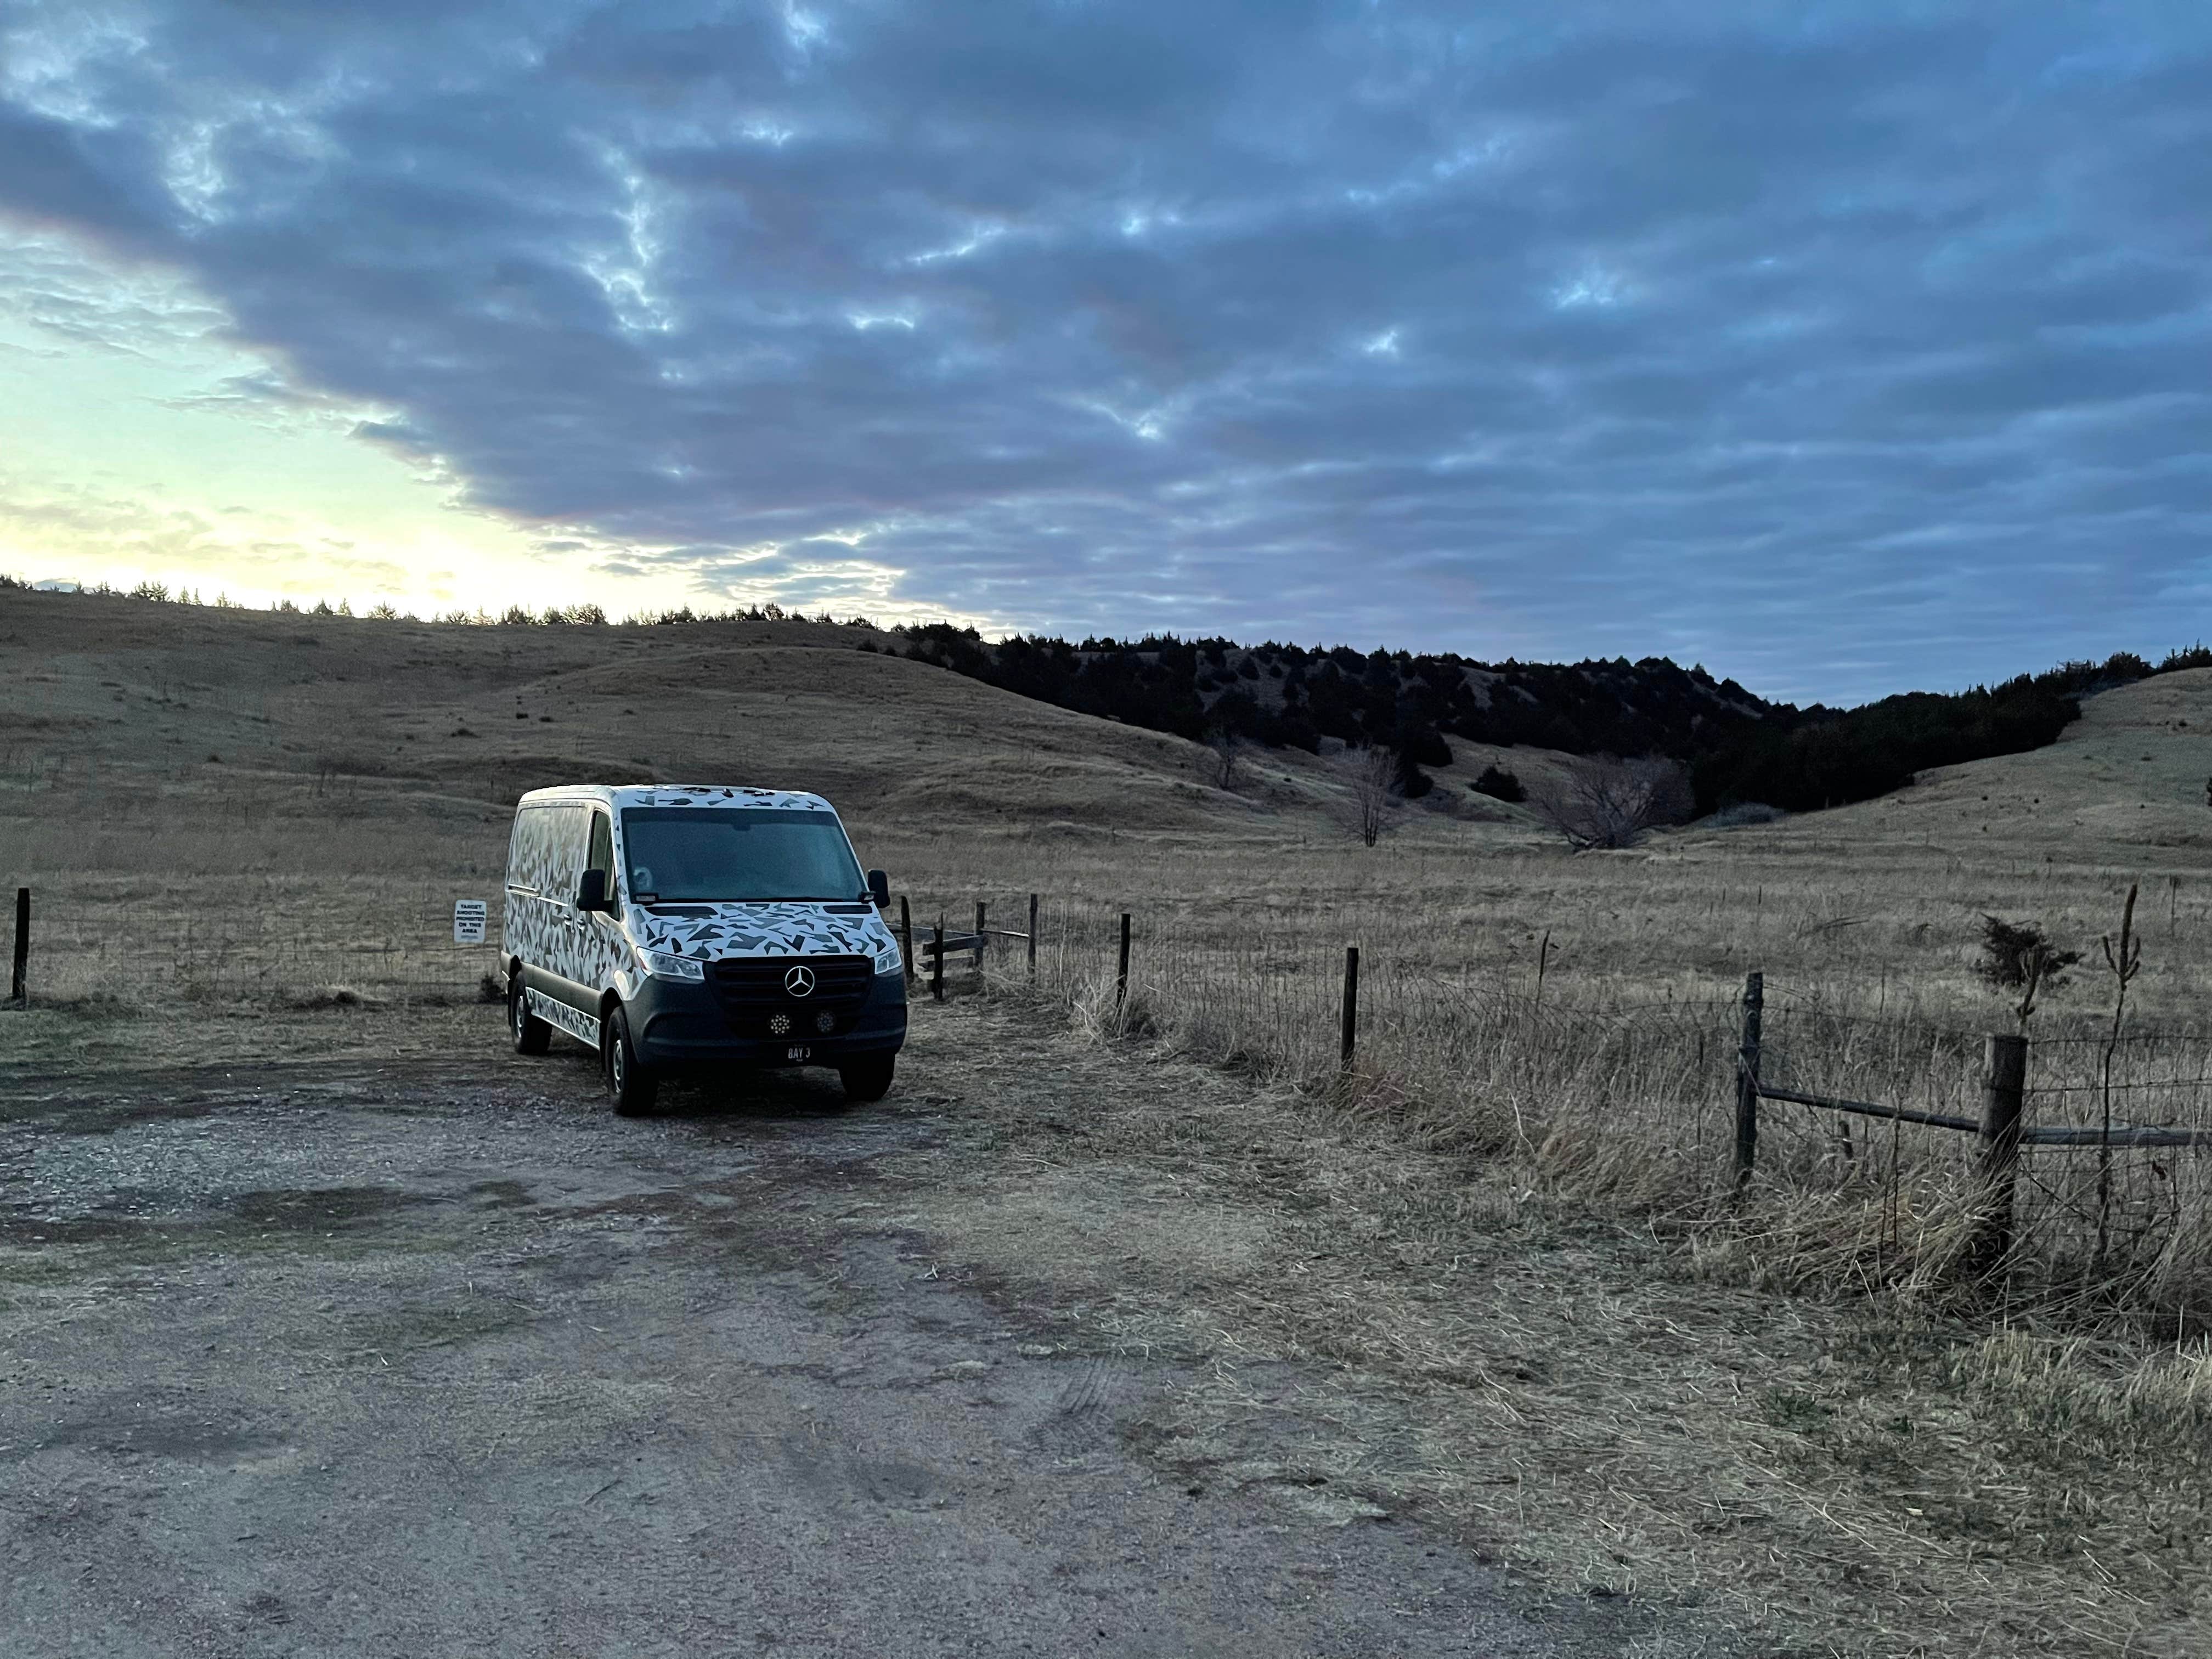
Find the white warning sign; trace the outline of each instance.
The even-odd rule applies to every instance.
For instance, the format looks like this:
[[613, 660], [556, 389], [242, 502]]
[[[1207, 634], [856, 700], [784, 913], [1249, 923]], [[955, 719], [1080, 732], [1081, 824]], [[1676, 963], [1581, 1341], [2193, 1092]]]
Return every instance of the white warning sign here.
[[453, 913], [453, 941], [458, 944], [481, 945], [486, 940], [487, 906], [483, 901], [461, 900], [455, 902]]

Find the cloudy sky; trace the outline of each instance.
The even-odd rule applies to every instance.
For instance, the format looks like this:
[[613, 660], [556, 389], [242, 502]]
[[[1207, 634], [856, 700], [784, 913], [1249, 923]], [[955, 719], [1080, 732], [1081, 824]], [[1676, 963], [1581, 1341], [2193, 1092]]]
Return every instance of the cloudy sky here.
[[1157, 629], [1542, 658], [1672, 653], [1779, 696], [1849, 700], [2212, 636], [2212, 7], [2179, 4], [1466, 3], [1024, 0], [462, 4], [461, 0], [0, 1], [0, 569], [435, 607], [594, 598], [613, 611], [702, 597], [1079, 633]]

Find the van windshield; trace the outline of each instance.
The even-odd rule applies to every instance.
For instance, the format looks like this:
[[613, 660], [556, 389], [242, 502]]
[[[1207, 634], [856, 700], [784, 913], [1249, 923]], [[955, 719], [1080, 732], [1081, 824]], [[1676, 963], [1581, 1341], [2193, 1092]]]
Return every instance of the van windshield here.
[[865, 881], [840, 823], [827, 812], [769, 809], [634, 808], [622, 813], [628, 893], [635, 902], [842, 902], [866, 896]]

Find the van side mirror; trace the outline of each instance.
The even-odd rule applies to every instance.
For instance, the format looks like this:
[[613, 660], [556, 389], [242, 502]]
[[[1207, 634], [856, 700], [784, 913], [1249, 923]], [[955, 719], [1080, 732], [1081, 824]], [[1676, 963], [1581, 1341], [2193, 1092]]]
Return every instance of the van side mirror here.
[[594, 869], [584, 872], [580, 877], [575, 899], [575, 909], [584, 913], [597, 912], [612, 914], [615, 907], [607, 895], [607, 872]]
[[890, 895], [886, 872], [880, 869], [871, 869], [866, 874], [868, 893], [878, 909], [887, 909], [890, 903]]

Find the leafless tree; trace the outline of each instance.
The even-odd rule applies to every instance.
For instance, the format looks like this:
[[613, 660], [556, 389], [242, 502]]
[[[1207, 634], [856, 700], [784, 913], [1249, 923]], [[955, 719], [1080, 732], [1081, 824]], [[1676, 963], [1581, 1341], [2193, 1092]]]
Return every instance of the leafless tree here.
[[1626, 848], [1636, 845], [1650, 829], [1686, 818], [1691, 805], [1686, 781], [1675, 763], [1656, 759], [1622, 760], [1602, 756], [1577, 763], [1565, 776], [1538, 791], [1534, 800], [1543, 817], [1577, 850]]
[[1355, 751], [1352, 759], [1352, 805], [1354, 826], [1364, 845], [1375, 847], [1384, 828], [1392, 799], [1392, 787], [1397, 773], [1396, 756], [1388, 746], [1374, 745]]
[[1216, 787], [1224, 791], [1234, 791], [1241, 777], [1247, 745], [1245, 739], [1231, 730], [1220, 726], [1212, 726], [1205, 732], [1204, 742], [1212, 756], [1212, 768]]

